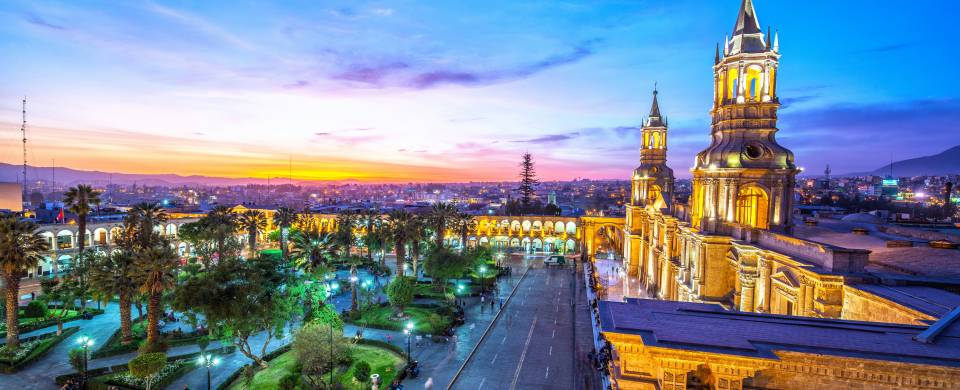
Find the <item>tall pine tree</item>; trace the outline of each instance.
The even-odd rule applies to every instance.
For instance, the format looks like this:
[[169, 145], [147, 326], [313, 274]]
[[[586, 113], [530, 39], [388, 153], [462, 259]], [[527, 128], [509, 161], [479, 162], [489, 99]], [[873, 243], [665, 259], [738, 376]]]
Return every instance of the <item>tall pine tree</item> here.
[[520, 164], [521, 170], [519, 175], [520, 179], [520, 185], [518, 189], [521, 195], [521, 205], [525, 213], [530, 209], [531, 203], [536, 193], [535, 187], [539, 184], [539, 180], [536, 178], [536, 174], [531, 154], [527, 152], [522, 155], [522, 160]]

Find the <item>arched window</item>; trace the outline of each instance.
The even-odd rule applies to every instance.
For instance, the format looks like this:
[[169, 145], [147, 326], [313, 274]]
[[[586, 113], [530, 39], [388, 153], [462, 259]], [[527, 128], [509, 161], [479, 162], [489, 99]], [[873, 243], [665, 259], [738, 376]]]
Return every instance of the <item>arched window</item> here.
[[766, 191], [754, 185], [742, 187], [738, 193], [736, 204], [736, 221], [740, 224], [762, 229], [767, 229], [769, 226], [769, 198]]

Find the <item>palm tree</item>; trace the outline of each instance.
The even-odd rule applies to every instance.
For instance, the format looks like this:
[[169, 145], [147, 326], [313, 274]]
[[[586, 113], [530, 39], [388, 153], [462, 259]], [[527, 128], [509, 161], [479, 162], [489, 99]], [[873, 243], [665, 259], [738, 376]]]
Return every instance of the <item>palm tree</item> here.
[[0, 217], [0, 272], [4, 280], [6, 303], [6, 323], [7, 327], [6, 344], [8, 351], [16, 350], [19, 346], [19, 294], [20, 280], [29, 269], [38, 265], [43, 259], [43, 253], [49, 249], [49, 245], [46, 239], [37, 232], [37, 225], [31, 222], [19, 220], [16, 216], [11, 215]]
[[135, 260], [136, 277], [141, 291], [148, 296], [147, 343], [152, 352], [157, 346], [159, 341], [159, 333], [158, 324], [162, 308], [161, 302], [162, 294], [175, 284], [176, 278], [174, 273], [179, 261], [177, 254], [167, 242], [162, 242], [157, 245], [139, 252]]
[[329, 261], [335, 256], [336, 248], [334, 237], [328, 233], [322, 233], [317, 227], [313, 227], [308, 230], [303, 230], [295, 232], [291, 237], [293, 249], [292, 255], [295, 259], [296, 266], [308, 273], [312, 273], [325, 267]]
[[134, 241], [132, 244], [142, 249], [152, 247], [160, 240], [160, 235], [155, 233], [154, 227], [166, 223], [168, 216], [165, 211], [156, 204], [146, 203], [139, 203], [132, 207], [127, 213], [124, 219], [124, 225], [131, 231]]
[[337, 242], [342, 250], [341, 257], [349, 257], [354, 243], [354, 228], [356, 227], [359, 220], [359, 215], [353, 211], [349, 210], [339, 213], [336, 218], [337, 230], [336, 236]]
[[[87, 217], [91, 211], [91, 205], [99, 205], [101, 201], [99, 197], [100, 192], [93, 190], [90, 185], [81, 184], [71, 188], [64, 194], [64, 203], [67, 207], [67, 210], [77, 215], [77, 225], [80, 237], [78, 241], [77, 264], [83, 264], [84, 251], [86, 244], [86, 233]], [[81, 300], [85, 303], [85, 298]]]
[[458, 212], [456, 207], [449, 203], [441, 202], [433, 204], [428, 217], [429, 222], [434, 232], [435, 236], [434, 238], [436, 247], [439, 248], [443, 246], [443, 241], [446, 230], [450, 227], [450, 223], [456, 216]]
[[383, 220], [381, 210], [377, 209], [369, 209], [362, 212], [362, 222], [365, 227], [365, 232], [363, 240], [365, 246], [367, 250], [367, 258], [372, 264], [373, 260], [372, 248], [377, 246], [379, 241], [378, 235]]
[[279, 240], [282, 257], [285, 262], [288, 258], [288, 254], [289, 250], [287, 242], [287, 237], [290, 226], [297, 220], [297, 215], [291, 208], [281, 207], [273, 214], [273, 223], [281, 230]]
[[414, 275], [418, 275], [420, 254], [422, 241], [427, 237], [426, 229], [428, 222], [423, 216], [414, 214], [411, 224], [411, 230], [408, 238], [410, 243], [412, 263], [412, 267]]
[[236, 232], [238, 227], [237, 214], [233, 213], [231, 208], [223, 205], [218, 205], [209, 212], [203, 219], [205, 227], [210, 231], [215, 240], [218, 257], [222, 260], [226, 257], [225, 249], [227, 240]]
[[476, 221], [472, 215], [464, 213], [459, 213], [456, 217], [454, 222], [455, 228], [460, 238], [461, 248], [466, 250], [467, 246], [467, 237], [469, 232], [475, 229], [477, 224]]
[[133, 341], [131, 315], [132, 296], [136, 291], [135, 270], [135, 258], [132, 252], [125, 250], [121, 250], [108, 255], [99, 255], [95, 257], [90, 269], [90, 279], [94, 289], [103, 294], [109, 299], [115, 296], [119, 297], [121, 331], [122, 339], [121, 343], [125, 345], [129, 344]]
[[390, 212], [388, 216], [387, 224], [390, 235], [394, 241], [396, 256], [396, 276], [399, 277], [403, 275], [403, 265], [406, 255], [406, 250], [405, 246], [411, 236], [414, 232], [414, 216], [406, 210], [401, 209], [397, 209]]
[[248, 233], [248, 244], [251, 256], [255, 255], [257, 248], [257, 238], [260, 232], [266, 229], [267, 223], [265, 215], [261, 212], [256, 210], [248, 210], [241, 213], [238, 220], [240, 227]]

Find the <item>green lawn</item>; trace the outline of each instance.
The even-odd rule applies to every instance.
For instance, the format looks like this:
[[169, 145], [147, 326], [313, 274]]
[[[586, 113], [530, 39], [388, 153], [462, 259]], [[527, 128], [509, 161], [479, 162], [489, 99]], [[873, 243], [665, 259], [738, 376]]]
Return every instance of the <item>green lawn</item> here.
[[[19, 311], [19, 330], [23, 333], [42, 328], [54, 325], [56, 325], [56, 319], [49, 315], [47, 317], [25, 318], [23, 309]], [[61, 321], [64, 323], [75, 320], [80, 318], [80, 312], [76, 310], [68, 310]], [[100, 314], [103, 312], [92, 309], [87, 309], [91, 314], [96, 315]], [[6, 332], [6, 323], [0, 325], [0, 332]], [[59, 313], [59, 309], [49, 309], [49, 314]]]
[[[368, 345], [353, 345], [350, 352], [352, 361], [351, 366], [338, 368], [339, 373], [335, 379], [344, 385], [345, 390], [363, 390], [369, 388], [369, 383], [365, 384], [358, 382], [353, 378], [356, 364], [364, 360], [371, 366], [371, 373], [380, 374], [384, 384], [389, 384], [400, 371], [405, 361], [401, 356], [392, 351]], [[282, 378], [295, 370], [296, 364], [295, 354], [292, 350], [280, 355], [269, 362], [269, 367], [256, 373], [250, 385], [246, 387], [240, 378], [227, 389], [231, 390], [260, 389], [277, 389]]]
[[[392, 306], [375, 306], [364, 310], [359, 319], [353, 322], [361, 325], [365, 324], [370, 327], [375, 328], [394, 330], [402, 330], [408, 321], [414, 321], [415, 333], [430, 334], [438, 334], [443, 330], [450, 326], [452, 319], [447, 316], [442, 316], [436, 313], [437, 308], [419, 307], [406, 307], [403, 312], [410, 317], [410, 319], [401, 321], [392, 318], [395, 310]], [[434, 319], [434, 324], [430, 320], [432, 315]]]
[[269, 361], [269, 367], [256, 373], [250, 385], [246, 386], [243, 382], [243, 375], [228, 388], [230, 390], [255, 389], [277, 389], [282, 378], [294, 370], [297, 362], [295, 355], [292, 351], [288, 351]]
[[371, 374], [379, 374], [381, 378], [382, 382], [381, 388], [386, 388], [402, 369], [406, 359], [395, 353], [378, 347], [364, 345], [354, 345], [351, 351], [352, 365], [336, 379], [348, 390], [362, 390], [370, 388], [369, 380], [367, 383], [359, 383], [354, 377], [355, 367], [360, 361], [365, 361], [371, 366]]
[[[133, 342], [127, 345], [122, 345], [121, 329], [117, 329], [109, 339], [91, 354], [93, 358], [100, 358], [113, 355], [135, 351], [142, 341], [146, 339], [146, 319], [138, 319], [133, 322], [132, 326]], [[162, 336], [163, 340], [168, 347], [197, 343], [199, 336], [189, 332], [185, 332], [179, 337], [175, 337], [171, 332]]]

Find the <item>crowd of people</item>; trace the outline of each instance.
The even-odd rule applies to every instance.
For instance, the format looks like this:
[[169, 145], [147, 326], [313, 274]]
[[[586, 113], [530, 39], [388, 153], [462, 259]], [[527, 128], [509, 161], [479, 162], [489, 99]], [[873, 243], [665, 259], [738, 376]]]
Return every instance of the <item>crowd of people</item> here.
[[598, 302], [603, 293], [603, 289], [600, 283], [599, 276], [593, 263], [588, 261], [586, 266], [587, 270], [587, 277], [586, 282], [588, 289], [588, 297], [591, 309], [591, 320], [595, 336], [594, 345], [594, 349], [588, 355], [595, 369], [601, 372], [605, 388], [613, 388], [613, 377], [611, 374], [611, 366], [613, 362], [613, 349], [611, 344], [604, 336], [601, 331], [600, 315]]

